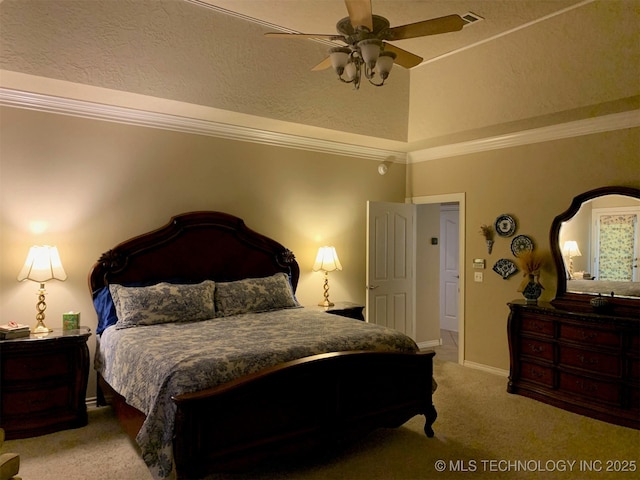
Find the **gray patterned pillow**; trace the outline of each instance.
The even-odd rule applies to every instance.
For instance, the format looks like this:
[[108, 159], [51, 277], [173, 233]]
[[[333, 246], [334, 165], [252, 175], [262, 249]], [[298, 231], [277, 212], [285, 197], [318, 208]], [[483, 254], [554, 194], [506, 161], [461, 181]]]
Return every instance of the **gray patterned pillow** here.
[[209, 279], [199, 284], [182, 284], [160, 283], [155, 285], [143, 287], [127, 287], [116, 284], [109, 285], [110, 292], [114, 302], [117, 318], [116, 329], [128, 328], [143, 325], [150, 325], [164, 323], [203, 320], [215, 317], [214, 302], [215, 283]]
[[278, 273], [269, 277], [245, 279], [231, 282], [217, 282], [215, 292], [215, 303], [217, 316], [227, 316], [245, 313], [255, 313], [300, 306], [295, 297], [288, 276], [284, 273]]

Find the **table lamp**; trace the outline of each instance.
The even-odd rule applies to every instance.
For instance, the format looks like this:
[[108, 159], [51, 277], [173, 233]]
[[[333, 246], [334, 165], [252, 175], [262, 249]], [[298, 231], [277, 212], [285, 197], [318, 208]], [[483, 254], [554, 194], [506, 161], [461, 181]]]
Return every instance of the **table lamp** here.
[[582, 256], [578, 246], [577, 241], [569, 240], [564, 242], [562, 251], [563, 255], [568, 256], [569, 264], [568, 271], [569, 269], [568, 275], [569, 279], [574, 279], [573, 262], [572, 257]]
[[45, 245], [43, 246], [31, 246], [24, 265], [17, 278], [19, 282], [28, 279], [40, 283], [40, 287], [38, 293], [38, 301], [36, 307], [37, 312], [36, 317], [37, 324], [31, 332], [38, 334], [47, 333], [53, 331], [44, 324], [46, 306], [45, 299], [46, 292], [44, 283], [50, 280], [55, 279], [63, 281], [66, 280], [67, 276], [62, 265], [57, 247]]
[[313, 267], [313, 271], [323, 271], [325, 276], [324, 281], [324, 301], [317, 304], [320, 306], [329, 307], [335, 304], [329, 301], [328, 271], [342, 270], [342, 266], [338, 258], [335, 248], [332, 246], [324, 246], [319, 248], [317, 256]]

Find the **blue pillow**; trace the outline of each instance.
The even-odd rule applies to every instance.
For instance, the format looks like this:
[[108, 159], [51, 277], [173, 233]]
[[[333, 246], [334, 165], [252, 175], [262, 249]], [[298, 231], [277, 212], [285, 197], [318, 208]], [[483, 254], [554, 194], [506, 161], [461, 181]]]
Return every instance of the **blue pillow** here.
[[118, 319], [116, 313], [115, 306], [108, 287], [109, 286], [99, 289], [94, 298], [93, 302], [98, 318], [98, 323], [96, 332], [99, 336], [106, 328], [116, 323]]

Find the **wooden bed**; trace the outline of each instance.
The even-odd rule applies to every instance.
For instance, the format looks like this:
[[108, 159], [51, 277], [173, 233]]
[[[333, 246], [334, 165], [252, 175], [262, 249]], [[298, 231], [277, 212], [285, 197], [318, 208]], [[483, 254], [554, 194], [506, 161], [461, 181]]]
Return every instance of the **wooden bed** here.
[[[400, 426], [415, 415], [425, 415], [424, 432], [432, 438], [436, 412], [432, 402], [433, 352], [402, 353], [371, 351], [339, 351], [310, 356], [286, 362], [209, 389], [173, 397], [176, 407], [173, 453], [177, 477], [194, 479], [213, 472], [246, 469], [273, 455], [292, 454], [355, 439], [376, 428]], [[248, 278], [265, 277], [280, 272], [286, 273], [295, 292], [299, 276], [299, 268], [293, 253], [277, 242], [251, 230], [239, 218], [219, 212], [192, 212], [173, 217], [164, 227], [123, 242], [102, 255], [89, 274], [89, 286], [94, 298], [99, 290], [110, 284], [151, 284], [167, 281], [175, 283], [196, 283], [208, 280], [227, 282]], [[98, 374], [98, 404], [111, 403], [126, 431], [134, 438], [145, 419], [145, 414], [131, 406]]]

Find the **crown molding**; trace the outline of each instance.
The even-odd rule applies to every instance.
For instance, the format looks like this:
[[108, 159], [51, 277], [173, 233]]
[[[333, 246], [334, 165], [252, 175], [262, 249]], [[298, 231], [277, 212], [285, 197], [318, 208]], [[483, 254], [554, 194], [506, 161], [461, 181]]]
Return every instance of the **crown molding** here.
[[556, 140], [640, 126], [640, 110], [634, 110], [491, 137], [413, 151], [409, 153], [370, 147], [265, 130], [202, 119], [93, 102], [0, 87], [0, 105], [79, 117], [209, 136], [226, 139], [332, 154], [356, 157], [380, 161], [393, 161], [399, 163], [413, 163]]
[[0, 87], [0, 105], [92, 119], [215, 137], [226, 139], [332, 154], [356, 157], [380, 161], [393, 161], [399, 163], [406, 163], [407, 153], [403, 152], [369, 147], [258, 129], [208, 120], [92, 102]]
[[624, 112], [564, 123], [497, 136], [440, 146], [414, 151], [409, 153], [408, 163], [416, 163], [450, 157], [525, 145], [551, 141], [617, 130], [640, 127], [640, 110], [633, 110]]

